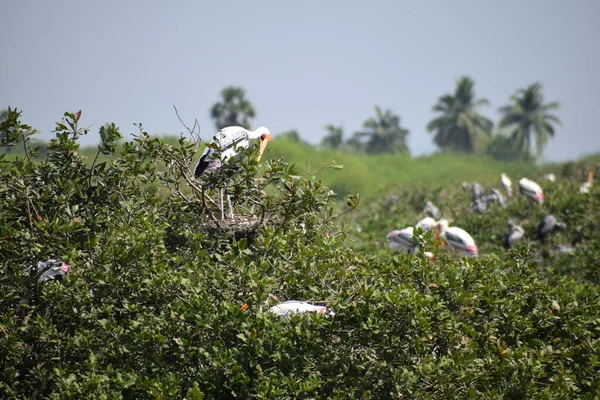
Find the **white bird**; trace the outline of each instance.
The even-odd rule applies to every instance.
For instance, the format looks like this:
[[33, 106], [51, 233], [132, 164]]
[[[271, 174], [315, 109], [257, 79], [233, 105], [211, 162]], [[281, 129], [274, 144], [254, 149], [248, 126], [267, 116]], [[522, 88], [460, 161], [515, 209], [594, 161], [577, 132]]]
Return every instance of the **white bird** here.
[[421, 228], [424, 233], [431, 230], [435, 228], [436, 224], [436, 220], [430, 217], [426, 217], [417, 222], [417, 223], [414, 228]]
[[555, 182], [556, 178], [554, 174], [553, 173], [549, 173], [544, 176], [545, 179], [551, 182]]
[[543, 204], [544, 196], [542, 188], [535, 182], [526, 178], [521, 178], [519, 181], [519, 190], [521, 194], [525, 196], [530, 200], [529, 207], [529, 215], [531, 215], [531, 201], [536, 201], [539, 205]]
[[502, 173], [501, 176], [501, 185], [503, 189], [507, 192], [508, 197], [512, 197], [512, 182], [505, 173]]
[[325, 306], [319, 305], [315, 305], [302, 301], [290, 300], [278, 304], [270, 308], [268, 312], [281, 316], [286, 317], [296, 314], [311, 312], [319, 313], [325, 316], [334, 316], [336, 313], [330, 310]]
[[447, 244], [456, 250], [460, 250], [466, 256], [474, 257], [478, 255], [478, 250], [474, 240], [468, 232], [458, 227], [449, 227], [449, 222], [444, 218], [437, 222], [438, 232], [439, 237], [445, 240]]
[[418, 243], [412, 239], [414, 230], [413, 227], [407, 227], [407, 228], [392, 231], [387, 234], [386, 239], [389, 245], [390, 250], [395, 251], [397, 250], [409, 252], [416, 254], [418, 250]]
[[[230, 126], [222, 129], [217, 134], [212, 142], [206, 147], [195, 168], [194, 175], [197, 177], [201, 176], [205, 171], [210, 173], [222, 168], [228, 163], [230, 159], [235, 159], [239, 154], [238, 149], [242, 148], [247, 149], [250, 147], [250, 140], [260, 139], [258, 160], [259, 162], [269, 142], [272, 138], [272, 136], [266, 127], [260, 127], [253, 131], [237, 126]], [[224, 220], [223, 195], [224, 189], [222, 187], [220, 191], [221, 199], [221, 216]], [[233, 220], [233, 209], [231, 205], [231, 200], [228, 194], [228, 200], [231, 216]], [[215, 152], [220, 153], [220, 158], [215, 156]]]
[[579, 190], [581, 194], [589, 193], [590, 188], [591, 189], [593, 181], [593, 172], [590, 171], [588, 174], [588, 178], [587, 181], [582, 184]]
[[424, 257], [431, 263], [435, 262], [436, 258], [434, 253], [430, 252], [423, 252]]

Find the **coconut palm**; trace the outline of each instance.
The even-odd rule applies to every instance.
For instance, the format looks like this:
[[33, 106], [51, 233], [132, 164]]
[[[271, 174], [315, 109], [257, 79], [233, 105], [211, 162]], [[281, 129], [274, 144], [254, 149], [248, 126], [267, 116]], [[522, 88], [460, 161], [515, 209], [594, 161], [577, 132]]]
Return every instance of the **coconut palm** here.
[[440, 97], [432, 110], [443, 114], [429, 122], [427, 128], [429, 132], [435, 132], [434, 142], [442, 149], [466, 152], [473, 152], [479, 150], [490, 135], [493, 125], [492, 121], [478, 113], [477, 109], [483, 106], [489, 105], [489, 101], [484, 98], [475, 99], [474, 82], [469, 76], [462, 76], [457, 81], [456, 88], [454, 94], [446, 94]]
[[392, 112], [390, 109], [384, 111], [379, 107], [375, 106], [376, 115], [374, 118], [370, 118], [363, 123], [363, 127], [368, 130], [356, 132], [349, 142], [353, 146], [362, 148], [368, 153], [399, 152], [406, 153], [410, 152], [406, 143], [406, 138], [409, 133], [408, 130], [400, 126], [400, 117]]
[[215, 127], [219, 130], [227, 126], [241, 126], [250, 130], [250, 120], [256, 116], [255, 110], [251, 103], [246, 99], [244, 89], [240, 87], [230, 86], [224, 88], [221, 92], [222, 101], [214, 104], [211, 109], [211, 116], [215, 123]]
[[342, 126], [336, 126], [329, 124], [324, 127], [328, 133], [327, 136], [323, 137], [321, 144], [324, 147], [335, 149], [339, 148], [343, 141], [343, 130]]
[[561, 124], [560, 119], [548, 111], [559, 108], [559, 102], [544, 103], [541, 83], [534, 83], [523, 89], [518, 89], [516, 93], [510, 97], [511, 104], [502, 107], [498, 110], [503, 116], [498, 126], [509, 128], [513, 131], [510, 136], [510, 140], [513, 147], [524, 154], [526, 159], [532, 158], [531, 147], [532, 141], [535, 141], [536, 149], [536, 157], [541, 155], [549, 137], [553, 137], [555, 133], [555, 129], [553, 124]]

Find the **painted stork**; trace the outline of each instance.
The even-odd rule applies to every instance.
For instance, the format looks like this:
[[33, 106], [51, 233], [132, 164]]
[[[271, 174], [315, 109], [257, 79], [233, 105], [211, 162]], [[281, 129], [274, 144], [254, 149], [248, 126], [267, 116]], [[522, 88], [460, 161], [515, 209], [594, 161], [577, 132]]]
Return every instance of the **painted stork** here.
[[319, 313], [325, 316], [334, 316], [336, 313], [330, 310], [325, 306], [319, 305], [315, 305], [302, 301], [290, 300], [278, 304], [270, 308], [268, 311], [269, 312], [279, 316], [288, 317], [294, 314], [308, 313], [309, 312]]
[[31, 267], [29, 272], [31, 276], [37, 278], [38, 283], [43, 283], [52, 280], [60, 280], [69, 273], [71, 272], [71, 266], [65, 262], [53, 259], [45, 261], [39, 261], [36, 267]]
[[569, 245], [565, 245], [557, 244], [555, 247], [555, 249], [558, 253], [563, 254], [572, 254], [575, 252], [576, 248], [575, 246]]
[[526, 178], [521, 178], [519, 181], [519, 192], [530, 200], [529, 205], [528, 212], [529, 217], [532, 211], [531, 202], [536, 201], [539, 205], [543, 204], [544, 196], [542, 188], [535, 182]]
[[399, 230], [395, 230], [388, 233], [386, 237], [386, 241], [388, 242], [390, 250], [394, 251], [398, 250], [408, 252], [415, 254], [418, 252], [418, 243], [413, 240], [413, 227], [409, 227]]
[[507, 192], [507, 195], [508, 197], [512, 197], [512, 182], [505, 173], [501, 173], [501, 185], [503, 189]]
[[521, 240], [524, 236], [524, 230], [521, 226], [516, 224], [512, 221], [509, 221], [508, 224], [509, 228], [509, 232], [504, 236], [503, 241], [503, 246], [506, 248], [510, 248], [517, 242]]
[[550, 234], [558, 230], [562, 230], [566, 229], [566, 225], [564, 222], [560, 222], [552, 215], [546, 215], [542, 220], [538, 226], [538, 239], [543, 242], [548, 236]]
[[442, 219], [437, 222], [438, 236], [445, 240], [447, 244], [456, 250], [460, 250], [465, 256], [474, 257], [478, 255], [478, 250], [474, 240], [468, 232], [458, 227], [449, 227], [449, 223], [446, 219]]
[[476, 199], [470, 204], [469, 208], [475, 212], [478, 213], [486, 213], [487, 211], [487, 204], [485, 200], [478, 198], [480, 199]]
[[499, 204], [502, 208], [506, 208], [506, 205], [505, 200], [501, 192], [497, 189], [493, 188], [492, 190], [491, 188], [490, 194], [485, 198], [487, 203], [494, 203]]
[[472, 195], [472, 201], [474, 202], [479, 199], [483, 197], [484, 193], [484, 191], [482, 185], [478, 183], [473, 183], [471, 187]]
[[417, 223], [414, 228], [421, 228], [424, 233], [431, 230], [435, 228], [436, 224], [436, 220], [434, 218], [430, 217], [426, 217], [417, 222]]
[[[206, 147], [195, 168], [194, 175], [197, 177], [201, 176], [205, 171], [210, 173], [222, 168], [231, 159], [237, 158], [239, 154], [238, 149], [242, 148], [249, 149], [251, 140], [260, 139], [257, 161], [260, 161], [269, 141], [273, 138], [267, 127], [260, 127], [253, 131], [237, 126], [230, 126], [220, 130], [213, 141]], [[224, 219], [224, 213], [223, 200], [224, 188], [220, 189], [221, 218]], [[231, 218], [233, 219], [233, 210], [230, 197], [231, 196], [227, 195]], [[220, 153], [220, 158], [215, 156], [215, 152]]]
[[593, 181], [593, 173], [591, 170], [588, 174], [588, 177], [587, 181], [582, 184], [579, 190], [581, 194], [589, 193], [590, 188], [591, 189]]
[[436, 220], [440, 218], [440, 212], [438, 208], [432, 202], [428, 201], [427, 201], [424, 208], [424, 214], [426, 217], [430, 217], [436, 219]]

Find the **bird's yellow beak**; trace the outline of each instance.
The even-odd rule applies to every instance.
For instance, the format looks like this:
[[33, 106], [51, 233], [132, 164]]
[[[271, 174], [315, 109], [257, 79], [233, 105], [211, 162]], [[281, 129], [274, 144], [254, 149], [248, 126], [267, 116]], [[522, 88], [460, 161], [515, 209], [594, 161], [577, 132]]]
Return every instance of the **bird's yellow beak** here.
[[266, 148], [268, 143], [272, 138], [273, 137], [269, 134], [263, 136], [265, 137], [260, 139], [259, 148], [259, 153], [257, 159], [259, 162]]

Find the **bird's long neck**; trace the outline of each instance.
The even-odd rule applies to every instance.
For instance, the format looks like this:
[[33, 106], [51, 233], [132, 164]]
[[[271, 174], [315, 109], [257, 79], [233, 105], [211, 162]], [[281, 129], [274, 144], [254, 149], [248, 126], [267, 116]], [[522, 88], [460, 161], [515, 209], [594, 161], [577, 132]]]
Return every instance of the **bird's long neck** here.
[[248, 134], [248, 138], [251, 139], [256, 139], [260, 138], [261, 134], [260, 130], [256, 129], [258, 130], [253, 131], [249, 130], [247, 130]]

